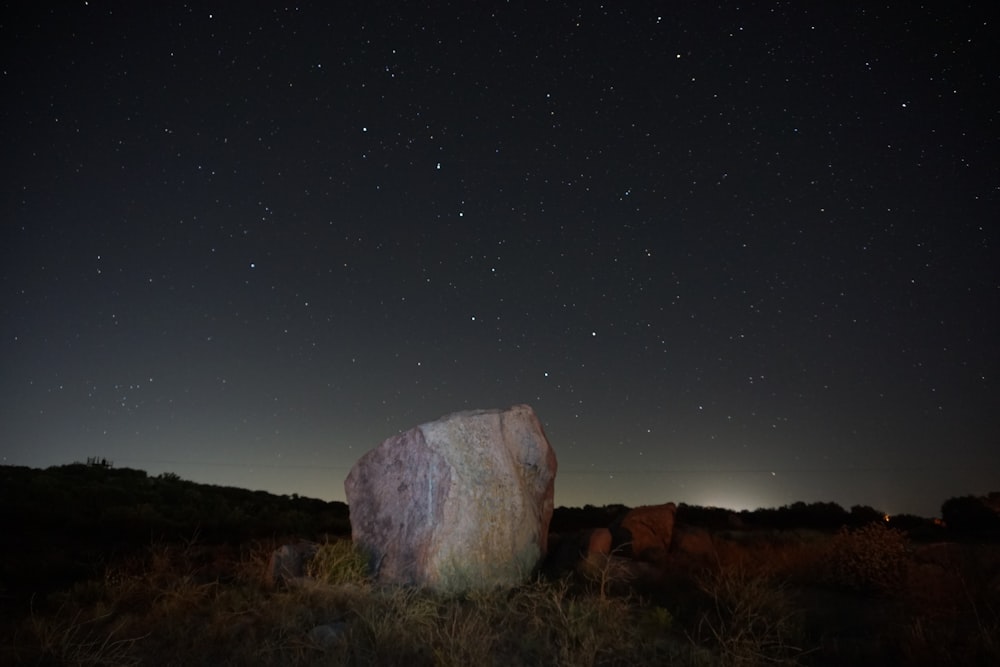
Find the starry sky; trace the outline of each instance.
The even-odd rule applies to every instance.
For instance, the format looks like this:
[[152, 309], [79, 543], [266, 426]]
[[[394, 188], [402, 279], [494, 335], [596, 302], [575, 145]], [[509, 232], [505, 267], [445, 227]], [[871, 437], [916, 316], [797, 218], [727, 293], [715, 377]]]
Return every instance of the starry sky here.
[[822, 500], [932, 516], [949, 497], [1000, 489], [1000, 119], [997, 27], [985, 3], [649, 3], [463, 2], [137, 3], [91, 2], [6, 3], [0, 27], [3, 197], [0, 275], [0, 455], [3, 463], [41, 467], [100, 457], [155, 474], [167, 471], [198, 481], [343, 501], [343, 479], [359, 455], [395, 433], [456, 410], [533, 405], [558, 456], [557, 505], [681, 502], [743, 509]]

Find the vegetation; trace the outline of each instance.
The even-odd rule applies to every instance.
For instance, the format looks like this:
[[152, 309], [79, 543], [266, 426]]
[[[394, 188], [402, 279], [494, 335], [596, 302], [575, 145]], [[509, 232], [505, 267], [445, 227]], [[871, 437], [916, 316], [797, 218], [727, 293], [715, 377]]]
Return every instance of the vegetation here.
[[70, 535], [99, 536], [124, 541], [184, 537], [195, 526], [203, 537], [214, 540], [237, 540], [280, 532], [307, 533], [349, 531], [347, 504], [292, 496], [278, 496], [267, 492], [200, 484], [183, 480], [171, 472], [150, 478], [145, 471], [113, 467], [104, 459], [87, 463], [53, 467], [43, 470], [0, 465], [0, 515], [5, 525], [21, 531], [34, 532], [40, 525]]
[[1000, 538], [1000, 511], [990, 503], [1000, 504], [1000, 494], [992, 494], [986, 498], [971, 496], [952, 498], [946, 501], [942, 507], [942, 517], [953, 533], [963, 537], [974, 537]]
[[197, 537], [203, 543], [237, 545], [249, 540], [293, 535], [320, 540], [324, 534], [350, 534], [347, 504], [292, 496], [279, 496], [265, 492], [193, 483], [169, 472], [153, 478], [144, 471], [125, 468], [117, 469], [104, 459], [92, 459], [86, 464], [79, 463], [40, 470], [23, 467], [0, 466], [0, 518], [9, 544], [18, 544], [18, 549], [9, 549], [0, 560], [0, 592], [44, 592], [88, 576], [96, 576], [107, 561], [122, 558], [155, 542], [174, 542]]
[[341, 584], [353, 584], [362, 585], [368, 583], [369, 574], [368, 569], [369, 558], [349, 540], [341, 539], [327, 542], [319, 547], [307, 567], [307, 575], [318, 582], [334, 585]]
[[851, 530], [843, 527], [831, 541], [828, 557], [825, 562], [827, 581], [836, 586], [863, 593], [886, 593], [899, 589], [906, 571], [906, 537], [902, 532], [880, 523], [873, 523]]
[[[5, 511], [20, 539], [10, 544], [43, 545], [53, 553], [34, 564], [9, 549], [0, 583], [0, 664], [121, 665], [160, 664], [209, 665], [691, 665], [1000, 665], [1000, 546], [986, 540], [956, 539], [943, 526], [928, 534], [925, 521], [906, 532], [871, 508], [816, 507], [821, 526], [800, 525], [811, 505], [748, 515], [709, 508], [679, 507], [685, 530], [704, 532], [705, 553], [671, 553], [664, 567], [634, 562], [619, 551], [582, 558], [568, 569], [552, 565], [520, 587], [453, 595], [373, 584], [366, 569], [367, 558], [347, 538], [346, 508], [334, 503], [194, 484], [169, 475], [157, 477], [109, 466], [78, 465], [40, 471], [0, 468]], [[269, 562], [276, 549], [300, 537], [318, 542], [303, 579], [276, 585]], [[614, 522], [622, 507], [562, 511], [564, 533], [586, 528], [591, 517]], [[72, 563], [55, 580], [44, 577], [49, 568]], [[14, 520], [14, 505], [38, 521]], [[88, 513], [56, 502], [90, 503]], [[834, 527], [831, 516], [848, 517]]]

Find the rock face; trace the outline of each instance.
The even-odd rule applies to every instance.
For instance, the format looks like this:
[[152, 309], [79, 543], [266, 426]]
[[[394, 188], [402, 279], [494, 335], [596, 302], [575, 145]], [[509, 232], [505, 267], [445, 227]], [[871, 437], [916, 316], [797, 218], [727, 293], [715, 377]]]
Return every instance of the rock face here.
[[417, 585], [451, 592], [521, 583], [537, 566], [545, 554], [553, 506], [556, 457], [533, 410], [525, 404], [506, 409], [458, 412], [394, 436], [364, 455], [351, 470], [345, 482], [354, 542], [369, 553], [374, 574], [378, 582]]
[[637, 507], [631, 510], [622, 518], [619, 531], [622, 541], [630, 543], [632, 555], [643, 560], [658, 561], [664, 559], [670, 551], [676, 511], [676, 506], [673, 502], [661, 505]]

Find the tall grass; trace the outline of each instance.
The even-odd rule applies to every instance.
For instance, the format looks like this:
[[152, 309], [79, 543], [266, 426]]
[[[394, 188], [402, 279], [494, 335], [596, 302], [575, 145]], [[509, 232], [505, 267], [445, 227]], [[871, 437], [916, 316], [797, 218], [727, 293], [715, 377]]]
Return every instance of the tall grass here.
[[537, 579], [515, 589], [493, 589], [452, 596], [414, 588], [372, 585], [359, 563], [365, 562], [348, 540], [323, 544], [308, 569], [320, 580], [316, 585], [273, 588], [265, 580], [268, 545], [242, 555], [226, 579], [204, 577], [187, 547], [152, 546], [144, 558], [108, 570], [104, 576], [80, 584], [52, 598], [47, 609], [39, 609], [19, 628], [13, 643], [0, 654], [3, 664], [131, 665], [136, 664], [217, 665], [467, 665], [471, 664], [622, 665], [662, 663], [662, 624], [650, 623], [642, 601], [593, 593], [587, 582]]
[[60, 606], [53, 614], [42, 615], [32, 612], [29, 623], [31, 634], [36, 643], [37, 654], [41, 662], [65, 665], [117, 665], [122, 667], [139, 664], [140, 660], [133, 650], [135, 644], [145, 638], [141, 636], [128, 636], [123, 632], [128, 620], [116, 619], [111, 611], [94, 615]]
[[321, 544], [306, 568], [308, 576], [317, 581], [333, 585], [341, 585], [346, 584], [363, 585], [369, 582], [368, 559], [366, 554], [349, 539], [338, 539]]
[[[884, 581], [881, 557], [845, 560], [877, 565], [867, 570], [826, 568], [837, 554], [895, 554], [896, 534], [853, 532], [847, 548], [842, 537], [811, 538], [807, 544], [785, 538], [720, 543], [712, 558], [671, 560], [659, 580], [633, 580], [629, 561], [613, 556], [593, 559], [562, 578], [537, 578], [520, 586], [449, 595], [408, 587], [374, 585], [362, 566], [366, 561], [347, 539], [321, 544], [308, 568], [314, 584], [274, 587], [268, 580], [268, 560], [276, 545], [266, 541], [220, 551], [191, 543], [153, 545], [143, 554], [108, 567], [103, 574], [36, 601], [20, 620], [0, 627], [0, 664], [119, 665], [404, 665], [408, 667], [462, 665], [669, 665], [1000, 664], [1000, 548], [964, 546], [945, 563], [917, 562], [907, 551], [891, 586], [874, 595], [853, 585], [855, 581]], [[850, 573], [847, 579], [830, 580], [830, 571]]]
[[773, 577], [761, 572], [752, 572], [740, 563], [724, 566], [720, 563], [696, 576], [696, 583], [708, 599], [707, 608], [700, 613], [695, 630], [689, 636], [697, 646], [713, 649], [722, 664], [737, 666], [770, 665], [798, 665], [813, 649], [804, 648], [806, 639], [802, 622], [803, 613], [796, 605], [785, 585]]

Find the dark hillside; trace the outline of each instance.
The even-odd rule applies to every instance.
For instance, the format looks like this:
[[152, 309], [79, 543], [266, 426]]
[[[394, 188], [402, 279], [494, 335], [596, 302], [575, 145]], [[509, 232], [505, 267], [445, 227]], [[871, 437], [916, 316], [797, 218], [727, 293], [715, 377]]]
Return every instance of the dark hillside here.
[[5, 555], [0, 563], [0, 594], [52, 589], [99, 571], [111, 559], [123, 557], [156, 542], [195, 541], [207, 544], [235, 544], [249, 540], [287, 536], [313, 537], [350, 534], [348, 507], [343, 503], [190, 482], [170, 473], [151, 477], [144, 471], [105, 465], [80, 463], [43, 469], [0, 465], [0, 519], [4, 528]]

